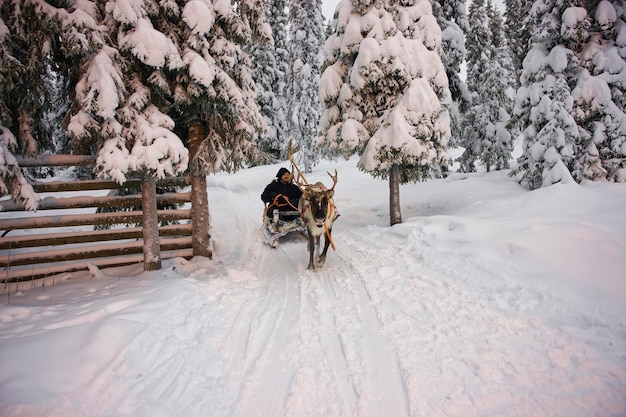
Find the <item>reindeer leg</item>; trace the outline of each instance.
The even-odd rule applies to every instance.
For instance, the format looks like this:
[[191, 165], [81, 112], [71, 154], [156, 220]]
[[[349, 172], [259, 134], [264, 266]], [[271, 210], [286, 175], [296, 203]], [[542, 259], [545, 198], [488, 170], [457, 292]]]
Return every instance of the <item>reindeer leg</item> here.
[[[324, 248], [321, 254], [317, 258], [317, 264], [320, 268], [324, 266], [327, 253], [328, 249], [330, 245], [330, 237], [325, 235], [324, 244]], [[328, 232], [329, 236], [330, 235], [332, 231], [329, 227]]]
[[315, 256], [318, 257], [319, 257], [320, 251], [320, 235], [317, 235], [315, 238]]
[[307, 269], [314, 270], [315, 270], [314, 256], [315, 246], [315, 239], [312, 233], [309, 230], [308, 234], [308, 238], [309, 258], [309, 263]]

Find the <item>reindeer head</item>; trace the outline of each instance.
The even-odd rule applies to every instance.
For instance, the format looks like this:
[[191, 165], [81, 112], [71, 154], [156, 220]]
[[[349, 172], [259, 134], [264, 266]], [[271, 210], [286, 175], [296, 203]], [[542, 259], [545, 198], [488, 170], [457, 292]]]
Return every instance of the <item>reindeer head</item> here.
[[300, 202], [302, 208], [300, 211], [305, 222], [309, 227], [313, 221], [318, 228], [322, 228], [327, 220], [331, 222], [326, 224], [329, 226], [334, 218], [334, 204], [332, 200], [334, 195], [334, 189], [337, 183], [337, 169], [333, 175], [328, 172], [328, 175], [334, 180], [331, 189], [327, 189], [322, 182], [318, 182], [314, 184], [309, 184], [293, 159], [293, 151], [290, 140], [288, 147], [288, 155], [295, 173], [294, 180], [303, 192]]
[[317, 227], [323, 227], [324, 222], [332, 216], [333, 204], [332, 200], [334, 195], [334, 189], [329, 190], [320, 182], [307, 186], [303, 192], [302, 199], [304, 199], [308, 205], [312, 219], [315, 223]]

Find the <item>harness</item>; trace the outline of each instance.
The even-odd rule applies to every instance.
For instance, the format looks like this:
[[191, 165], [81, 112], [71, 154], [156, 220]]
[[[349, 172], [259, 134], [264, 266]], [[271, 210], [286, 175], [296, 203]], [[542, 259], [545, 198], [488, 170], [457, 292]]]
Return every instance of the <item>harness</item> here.
[[[277, 207], [277, 208], [289, 206], [295, 210], [296, 211], [298, 211], [298, 208], [294, 206], [291, 202], [288, 197], [287, 197], [282, 194], [278, 194], [274, 199], [273, 202], [267, 207]], [[279, 200], [283, 200], [282, 202]]]

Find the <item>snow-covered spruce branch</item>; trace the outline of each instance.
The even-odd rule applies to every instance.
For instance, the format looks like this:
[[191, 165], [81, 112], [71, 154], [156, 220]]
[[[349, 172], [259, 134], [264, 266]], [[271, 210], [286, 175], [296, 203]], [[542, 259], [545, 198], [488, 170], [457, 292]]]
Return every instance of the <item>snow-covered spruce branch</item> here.
[[28, 182], [22, 173], [15, 157], [11, 150], [15, 150], [17, 142], [13, 134], [5, 127], [0, 124], [0, 194], [10, 194], [14, 201], [21, 203], [28, 211], [37, 211], [40, 198], [33, 188]]

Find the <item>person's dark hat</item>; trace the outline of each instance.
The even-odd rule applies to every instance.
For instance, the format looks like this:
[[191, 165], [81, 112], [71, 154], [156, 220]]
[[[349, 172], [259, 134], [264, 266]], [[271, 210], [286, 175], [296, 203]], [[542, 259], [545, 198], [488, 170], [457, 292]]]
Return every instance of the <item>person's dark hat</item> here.
[[289, 173], [291, 172], [287, 169], [283, 167], [281, 168], [280, 168], [276, 175], [277, 178], [280, 179], [284, 173]]

